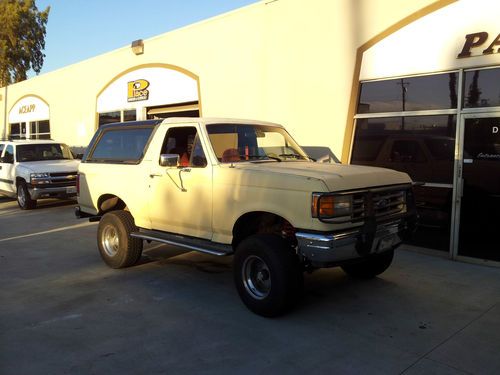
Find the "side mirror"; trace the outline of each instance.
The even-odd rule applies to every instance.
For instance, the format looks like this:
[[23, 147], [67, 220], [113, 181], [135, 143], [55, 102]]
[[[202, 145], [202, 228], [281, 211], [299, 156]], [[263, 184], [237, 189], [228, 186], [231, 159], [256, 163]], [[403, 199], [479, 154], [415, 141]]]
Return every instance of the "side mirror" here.
[[177, 167], [179, 164], [179, 155], [177, 154], [161, 154], [160, 157], [160, 166], [165, 167]]

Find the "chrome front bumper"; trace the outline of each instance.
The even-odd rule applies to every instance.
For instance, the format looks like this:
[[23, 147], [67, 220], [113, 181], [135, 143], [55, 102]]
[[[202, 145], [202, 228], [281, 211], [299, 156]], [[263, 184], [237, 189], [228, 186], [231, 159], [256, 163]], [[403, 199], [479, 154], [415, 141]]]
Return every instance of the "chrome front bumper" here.
[[406, 227], [406, 222], [401, 220], [377, 225], [372, 238], [366, 239], [366, 234], [361, 227], [351, 231], [332, 234], [328, 234], [301, 232], [296, 232], [296, 237], [298, 241], [299, 254], [303, 256], [315, 266], [323, 266], [334, 265], [343, 261], [356, 259], [365, 256], [384, 252], [393, 249], [402, 243], [406, 231], [410, 229]]
[[28, 189], [30, 194], [31, 199], [37, 199], [53, 197], [71, 197], [76, 196], [76, 186], [69, 186], [65, 187], [59, 187], [51, 188], [49, 187], [45, 188], [31, 187]]

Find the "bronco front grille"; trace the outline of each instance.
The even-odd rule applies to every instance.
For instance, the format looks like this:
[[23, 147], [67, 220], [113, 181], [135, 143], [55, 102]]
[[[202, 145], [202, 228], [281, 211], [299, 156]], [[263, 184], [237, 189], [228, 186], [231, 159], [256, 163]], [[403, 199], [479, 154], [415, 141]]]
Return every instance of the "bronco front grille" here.
[[356, 222], [363, 221], [370, 217], [378, 221], [384, 220], [396, 215], [402, 214], [408, 212], [408, 201], [411, 197], [411, 187], [407, 185], [402, 186], [401, 185], [394, 187], [389, 187], [338, 193], [331, 193], [334, 195], [352, 195], [352, 212], [350, 216], [324, 219], [322, 221], [334, 223]]
[[376, 217], [386, 216], [398, 213], [405, 211], [406, 207], [406, 195], [405, 191], [397, 191], [393, 192], [387, 192], [374, 194], [372, 195], [374, 212]]

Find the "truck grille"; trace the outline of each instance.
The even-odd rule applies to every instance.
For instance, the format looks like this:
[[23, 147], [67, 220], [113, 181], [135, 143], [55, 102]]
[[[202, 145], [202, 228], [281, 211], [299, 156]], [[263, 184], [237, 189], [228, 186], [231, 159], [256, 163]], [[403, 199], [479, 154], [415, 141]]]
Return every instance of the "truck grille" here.
[[50, 184], [44, 186], [47, 187], [61, 187], [76, 186], [76, 181], [77, 171], [72, 171], [74, 172], [66, 172], [50, 173]]
[[378, 190], [358, 192], [353, 194], [353, 206], [352, 221], [359, 221], [364, 219], [367, 217], [374, 217], [378, 220], [398, 214], [403, 213], [407, 211], [407, 189], [396, 190], [392, 189], [384, 190]]

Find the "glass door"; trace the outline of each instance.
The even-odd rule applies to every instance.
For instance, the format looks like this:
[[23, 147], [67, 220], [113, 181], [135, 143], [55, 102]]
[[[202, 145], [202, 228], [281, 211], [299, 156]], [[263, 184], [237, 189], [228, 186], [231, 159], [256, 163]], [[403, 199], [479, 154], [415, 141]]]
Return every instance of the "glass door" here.
[[458, 177], [459, 181], [458, 208], [458, 216], [459, 228], [457, 234], [458, 246], [457, 251], [458, 255], [500, 262], [500, 112], [464, 115], [462, 120], [463, 138], [463, 151], [461, 157]]

